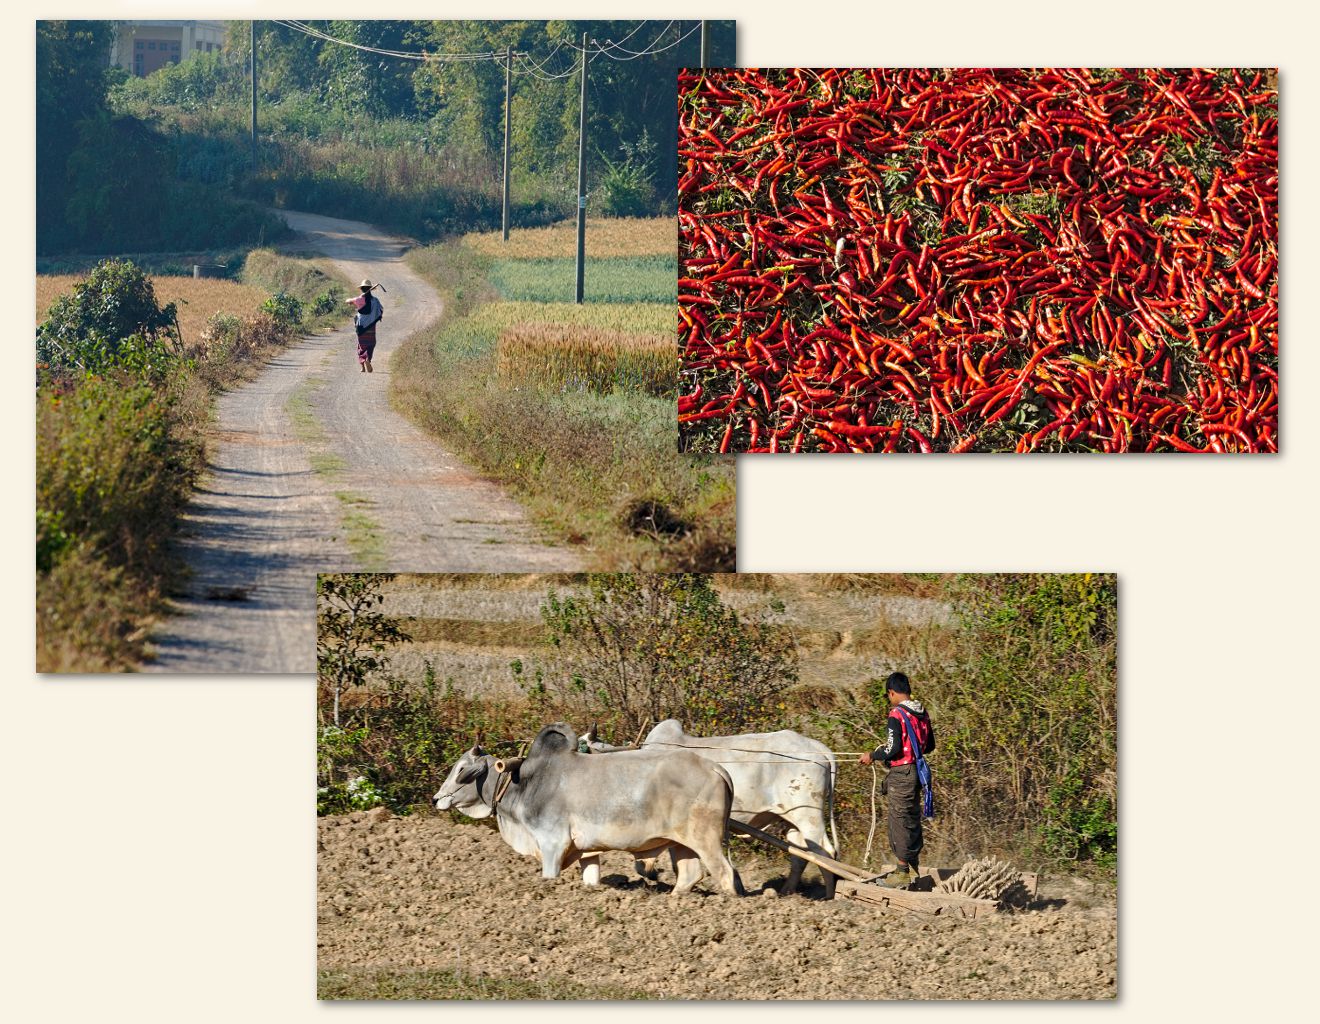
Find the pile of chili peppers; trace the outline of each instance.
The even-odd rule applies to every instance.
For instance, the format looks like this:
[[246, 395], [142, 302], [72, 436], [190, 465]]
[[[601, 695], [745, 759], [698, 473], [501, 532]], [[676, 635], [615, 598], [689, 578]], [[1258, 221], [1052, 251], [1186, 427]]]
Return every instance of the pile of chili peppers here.
[[1278, 231], [1277, 86], [1273, 71], [1203, 70], [749, 69], [681, 72], [679, 81], [681, 436], [684, 449], [727, 452], [838, 451], [1278, 451]]

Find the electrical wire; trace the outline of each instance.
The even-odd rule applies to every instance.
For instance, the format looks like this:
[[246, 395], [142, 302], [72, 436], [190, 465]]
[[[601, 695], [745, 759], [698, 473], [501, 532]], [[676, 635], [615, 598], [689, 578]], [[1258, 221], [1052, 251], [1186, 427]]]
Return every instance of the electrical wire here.
[[364, 52], [402, 59], [435, 62], [468, 62], [503, 60], [507, 55], [503, 52], [491, 51], [475, 53], [452, 53], [442, 52], [436, 53], [401, 51], [366, 45], [333, 36], [304, 22], [274, 19], [274, 23], [307, 35], [318, 40], [348, 47]]

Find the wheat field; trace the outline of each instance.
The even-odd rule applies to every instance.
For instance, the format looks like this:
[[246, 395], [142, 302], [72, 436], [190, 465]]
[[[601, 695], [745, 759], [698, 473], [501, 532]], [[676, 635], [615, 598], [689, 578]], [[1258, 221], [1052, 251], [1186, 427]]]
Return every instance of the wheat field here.
[[[585, 254], [591, 258], [611, 258], [677, 254], [677, 224], [675, 218], [588, 218], [585, 235]], [[576, 221], [568, 220], [544, 227], [512, 230], [508, 242], [504, 242], [500, 231], [471, 233], [463, 237], [464, 243], [484, 255], [502, 259], [573, 258], [576, 253]]]
[[584, 389], [605, 393], [618, 389], [643, 391], [659, 395], [672, 395], [677, 383], [678, 359], [672, 336], [665, 334], [644, 334], [551, 323], [519, 322], [502, 332], [496, 344], [496, 371], [507, 382], [555, 388]]
[[[178, 315], [181, 332], [186, 343], [197, 343], [208, 318], [218, 312], [241, 316], [254, 313], [269, 296], [264, 289], [223, 279], [160, 276], [151, 278], [157, 301], [161, 306], [172, 301], [178, 303]], [[60, 296], [71, 292], [86, 277], [78, 275], [36, 275], [36, 324], [42, 323], [51, 304]]]

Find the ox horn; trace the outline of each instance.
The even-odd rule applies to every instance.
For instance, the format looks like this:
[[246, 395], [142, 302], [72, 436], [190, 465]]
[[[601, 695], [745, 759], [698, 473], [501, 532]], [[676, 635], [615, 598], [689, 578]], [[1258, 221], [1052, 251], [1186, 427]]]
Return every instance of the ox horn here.
[[598, 723], [593, 722], [587, 735], [588, 741], [593, 743], [597, 741], [598, 737]]
[[512, 772], [524, 762], [526, 758], [520, 757], [512, 757], [514, 758], [499, 759], [494, 762], [494, 767], [497, 772], [502, 774], [508, 772]]

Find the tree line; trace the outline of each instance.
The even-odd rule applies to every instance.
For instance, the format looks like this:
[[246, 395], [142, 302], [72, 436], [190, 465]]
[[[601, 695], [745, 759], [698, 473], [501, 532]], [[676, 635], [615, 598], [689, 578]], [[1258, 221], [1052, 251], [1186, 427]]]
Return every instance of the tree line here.
[[[250, 200], [366, 219], [424, 238], [498, 223], [505, 70], [502, 60], [444, 63], [398, 59], [330, 43], [275, 22], [257, 22], [260, 165], [249, 166], [249, 23], [231, 22], [225, 50], [193, 57], [139, 79], [108, 65], [112, 22], [42, 21], [37, 32], [38, 251], [149, 249], [254, 240], [277, 229]], [[589, 65], [587, 152], [593, 213], [632, 215], [672, 211], [676, 179], [676, 70], [699, 61], [699, 33], [659, 53], [632, 58], [653, 44], [662, 48], [695, 24], [623, 21], [317, 21], [307, 24], [346, 43], [407, 52], [485, 53], [511, 48], [527, 56], [516, 59], [512, 130], [515, 203], [523, 223], [542, 223], [574, 214], [579, 50], [582, 33], [601, 43], [626, 40], [625, 48], [595, 54]], [[712, 64], [734, 62], [734, 23], [710, 22]]]

